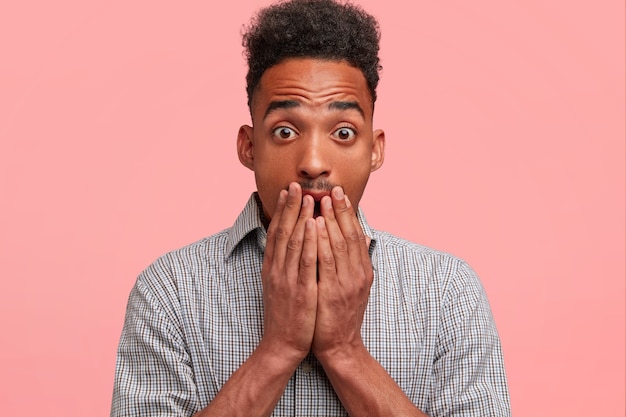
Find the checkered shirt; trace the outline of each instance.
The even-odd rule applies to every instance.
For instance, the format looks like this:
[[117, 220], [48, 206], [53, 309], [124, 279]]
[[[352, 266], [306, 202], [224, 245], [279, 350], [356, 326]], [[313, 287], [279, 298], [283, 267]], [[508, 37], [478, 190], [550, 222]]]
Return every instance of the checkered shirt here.
[[[266, 238], [258, 203], [254, 193], [231, 228], [161, 257], [140, 274], [130, 294], [117, 360], [111, 417], [164, 416], [191, 416], [206, 406], [260, 342], [263, 332], [262, 285], [260, 275]], [[374, 270], [374, 279], [361, 331], [367, 350], [387, 371], [416, 406], [432, 417], [446, 416], [465, 417], [510, 416], [509, 398], [499, 338], [484, 291], [476, 275], [466, 263], [454, 257], [401, 239], [390, 234], [372, 229], [360, 210], [359, 217], [365, 234], [372, 239], [370, 253]], [[346, 412], [333, 390], [319, 362], [310, 353], [295, 370], [272, 416], [347, 416]]]

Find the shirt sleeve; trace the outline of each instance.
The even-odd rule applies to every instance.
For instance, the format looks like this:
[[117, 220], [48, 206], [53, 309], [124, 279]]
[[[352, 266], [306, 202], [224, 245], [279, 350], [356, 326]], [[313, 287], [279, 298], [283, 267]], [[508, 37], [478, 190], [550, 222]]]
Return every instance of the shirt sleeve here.
[[180, 307], [175, 286], [168, 267], [161, 258], [140, 275], [130, 294], [121, 338], [118, 349], [111, 413], [111, 417], [164, 416], [192, 416], [198, 409], [197, 392], [189, 355], [187, 351], [180, 323]]
[[465, 262], [461, 262], [454, 278], [449, 281], [445, 292], [434, 369], [435, 382], [431, 400], [430, 417], [510, 417], [509, 397], [500, 341], [486, 295], [474, 271]]

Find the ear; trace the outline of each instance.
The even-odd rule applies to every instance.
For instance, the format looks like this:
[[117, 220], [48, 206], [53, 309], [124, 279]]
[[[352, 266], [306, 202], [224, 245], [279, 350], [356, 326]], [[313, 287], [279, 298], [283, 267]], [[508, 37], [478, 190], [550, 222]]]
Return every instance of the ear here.
[[237, 151], [239, 159], [243, 166], [244, 166], [251, 170], [254, 170], [254, 152], [253, 131], [253, 127], [246, 125], [244, 125], [239, 128], [237, 139]]
[[383, 130], [377, 130], [373, 132], [372, 154], [371, 167], [371, 172], [375, 171], [381, 167], [384, 161], [385, 143], [385, 134]]

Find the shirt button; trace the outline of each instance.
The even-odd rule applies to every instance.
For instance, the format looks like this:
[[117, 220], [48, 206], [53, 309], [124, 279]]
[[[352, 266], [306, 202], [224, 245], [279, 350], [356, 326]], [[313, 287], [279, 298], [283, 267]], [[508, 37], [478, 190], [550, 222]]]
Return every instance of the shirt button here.
[[302, 366], [302, 370], [305, 374], [309, 374], [311, 373], [313, 369], [311, 365], [309, 364], [303, 364]]

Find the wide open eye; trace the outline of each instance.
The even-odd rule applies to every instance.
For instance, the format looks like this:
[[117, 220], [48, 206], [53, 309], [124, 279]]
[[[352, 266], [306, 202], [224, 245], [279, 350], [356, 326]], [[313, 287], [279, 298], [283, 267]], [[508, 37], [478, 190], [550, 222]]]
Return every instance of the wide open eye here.
[[332, 135], [335, 138], [341, 141], [349, 141], [353, 139], [356, 135], [356, 133], [354, 129], [347, 127], [343, 127], [334, 131]]
[[277, 138], [282, 140], [286, 140], [295, 138], [298, 134], [292, 129], [291, 128], [282, 126], [277, 128], [273, 130], [273, 135]]

